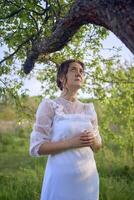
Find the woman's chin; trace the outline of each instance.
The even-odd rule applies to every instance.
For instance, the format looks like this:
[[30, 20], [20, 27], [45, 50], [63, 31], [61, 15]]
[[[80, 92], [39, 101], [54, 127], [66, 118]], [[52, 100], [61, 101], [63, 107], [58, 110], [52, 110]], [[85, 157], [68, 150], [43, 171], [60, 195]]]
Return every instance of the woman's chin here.
[[78, 84], [71, 86], [76, 89], [80, 89], [81, 88], [81, 84]]

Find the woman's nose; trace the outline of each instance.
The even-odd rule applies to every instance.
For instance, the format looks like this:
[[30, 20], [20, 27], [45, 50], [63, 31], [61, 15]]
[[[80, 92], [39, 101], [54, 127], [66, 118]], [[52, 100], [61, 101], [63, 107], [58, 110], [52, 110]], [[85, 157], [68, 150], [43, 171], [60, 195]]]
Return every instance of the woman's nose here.
[[81, 78], [81, 74], [78, 70], [75, 75], [76, 76], [80, 76]]

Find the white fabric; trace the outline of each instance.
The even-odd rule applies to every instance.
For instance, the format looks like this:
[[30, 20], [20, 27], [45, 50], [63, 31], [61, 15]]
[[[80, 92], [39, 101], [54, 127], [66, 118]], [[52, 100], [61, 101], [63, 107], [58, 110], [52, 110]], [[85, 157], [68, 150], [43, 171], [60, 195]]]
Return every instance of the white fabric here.
[[[99, 192], [99, 178], [94, 157], [93, 150], [89, 147], [84, 147], [82, 148], [77, 148], [64, 151], [61, 153], [50, 155], [48, 157], [42, 188], [41, 196], [41, 200], [98, 200]], [[30, 138], [30, 156], [40, 156], [38, 152], [40, 145], [48, 141], [55, 141], [64, 140], [78, 134], [85, 129], [92, 130], [96, 136], [99, 142], [101, 143], [101, 138], [98, 129], [98, 125], [96, 113], [94, 107], [92, 103], [82, 103], [79, 101], [71, 102], [60, 97], [54, 100], [44, 99], [39, 106], [36, 115], [36, 121], [32, 132]]]

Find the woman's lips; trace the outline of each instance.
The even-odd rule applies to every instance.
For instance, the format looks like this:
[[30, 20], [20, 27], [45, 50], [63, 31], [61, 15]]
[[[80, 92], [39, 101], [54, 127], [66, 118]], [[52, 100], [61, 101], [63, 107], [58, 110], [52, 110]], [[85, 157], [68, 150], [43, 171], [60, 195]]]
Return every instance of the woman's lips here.
[[76, 81], [81, 81], [81, 78], [77, 78], [77, 79], [74, 80]]

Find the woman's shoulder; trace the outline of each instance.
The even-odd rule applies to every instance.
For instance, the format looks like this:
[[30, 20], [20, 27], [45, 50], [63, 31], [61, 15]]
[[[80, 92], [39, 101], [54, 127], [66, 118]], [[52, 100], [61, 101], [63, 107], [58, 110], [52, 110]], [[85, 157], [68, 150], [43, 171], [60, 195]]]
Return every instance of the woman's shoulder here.
[[85, 108], [89, 109], [93, 109], [94, 107], [94, 103], [92, 102], [83, 102], [79, 100], [79, 103], [85, 107]]
[[38, 106], [36, 113], [37, 116], [40, 115], [38, 116], [46, 114], [47, 113], [52, 113], [53, 111], [52, 110], [51, 101], [47, 98], [43, 97]]
[[95, 112], [94, 103], [92, 102], [81, 102], [80, 100], [81, 106], [82, 104], [83, 110], [84, 110], [86, 114], [92, 114], [92, 116]]
[[43, 97], [40, 103], [39, 104], [38, 108], [36, 112], [36, 116], [47, 116], [49, 115], [51, 117], [55, 117], [53, 116], [57, 113], [61, 113], [62, 109], [63, 110], [61, 105], [60, 105], [57, 103], [56, 103], [54, 99], [51, 99], [47, 97]]
[[39, 105], [40, 106], [41, 106], [45, 107], [43, 106], [47, 107], [51, 107], [52, 105], [52, 100], [51, 99], [47, 97], [43, 97]]
[[57, 108], [62, 107], [62, 103], [61, 105], [58, 101], [57, 103], [57, 98], [52, 99], [47, 97], [44, 97], [41, 102], [41, 105], [42, 103], [45, 107], [49, 107], [48, 108], [53, 110], [53, 111]]

